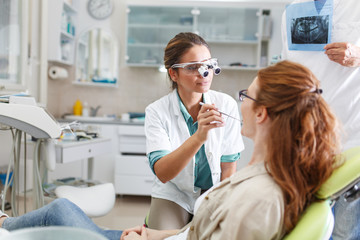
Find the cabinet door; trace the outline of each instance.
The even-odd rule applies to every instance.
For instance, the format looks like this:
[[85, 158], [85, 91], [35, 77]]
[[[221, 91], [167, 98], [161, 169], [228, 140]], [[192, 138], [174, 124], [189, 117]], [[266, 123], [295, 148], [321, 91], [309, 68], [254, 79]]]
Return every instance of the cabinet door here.
[[241, 43], [245, 41], [257, 41], [257, 37], [259, 17], [258, 15], [259, 9], [243, 8], [222, 8], [204, 7], [200, 7], [199, 10], [200, 14], [198, 16], [198, 24], [197, 29], [200, 35], [210, 42], [230, 42]]
[[164, 49], [170, 39], [180, 32], [189, 32], [193, 31], [193, 16], [190, 7], [160, 7], [138, 6], [130, 6], [128, 12], [127, 53], [127, 64], [134, 66], [158, 66], [163, 63]]
[[60, 62], [64, 64], [71, 65], [74, 63], [75, 44], [76, 27], [77, 19], [77, 12], [76, 8], [78, 5], [78, 0], [74, 0], [71, 5], [65, 1], [52, 1], [52, 4], [48, 4], [49, 12], [53, 13], [49, 14], [48, 35], [48, 60], [58, 62]]
[[197, 31], [210, 45], [213, 57], [218, 58], [220, 66], [225, 67], [232, 65], [246, 67], [257, 67], [259, 56], [259, 49], [260, 45], [258, 37], [259, 27], [259, 9], [255, 8], [226, 8], [200, 7], [197, 24]]
[[28, 34], [27, 30], [28, 12], [28, 1], [22, 0], [14, 1], [8, 0], [0, 1], [0, 90], [4, 93], [9, 93], [14, 91], [25, 90], [26, 88], [26, 77], [25, 77], [27, 62], [27, 40]]

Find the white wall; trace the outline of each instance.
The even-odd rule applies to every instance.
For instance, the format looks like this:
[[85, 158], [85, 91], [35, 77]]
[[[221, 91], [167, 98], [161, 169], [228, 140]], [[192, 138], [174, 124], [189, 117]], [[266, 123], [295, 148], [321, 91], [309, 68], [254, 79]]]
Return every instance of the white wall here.
[[[124, 112], [133, 111], [143, 112], [145, 108], [148, 104], [166, 94], [170, 89], [170, 85], [166, 77], [166, 74], [158, 72], [156, 68], [133, 68], [125, 66], [126, 38], [127, 4], [156, 4], [160, 5], [165, 2], [173, 4], [195, 4], [203, 1], [162, 1], [156, 0], [152, 1], [144, 0], [114, 0], [115, 5], [113, 14], [110, 19], [101, 21], [94, 20], [88, 14], [86, 10], [87, 1], [81, 0], [79, 12], [79, 27], [77, 30], [78, 34], [91, 28], [100, 27], [111, 31], [117, 38], [119, 45], [119, 87], [114, 89], [77, 86], [71, 84], [72, 80], [73, 82], [75, 66], [66, 67], [69, 71], [70, 75], [69, 79], [60, 81], [48, 80], [47, 99], [47, 107], [53, 115], [60, 118], [61, 115], [72, 111], [72, 107], [77, 98], [88, 102], [90, 106], [102, 105], [99, 114], [114, 114], [119, 115]], [[280, 27], [282, 11], [289, 0], [264, 0], [260, 1], [256, 0], [252, 1], [223, 1], [217, 4], [223, 5], [250, 4], [270, 8], [273, 19], [273, 30], [272, 39], [270, 42], [270, 56], [281, 53], [281, 44]], [[29, 4], [32, 10], [32, 30], [31, 39], [33, 47], [31, 51], [32, 55], [32, 67], [29, 73], [29, 87], [35, 96], [39, 96], [39, 87], [38, 83], [39, 75], [38, 70], [39, 66], [40, 16], [39, 12], [40, 0], [31, 0]], [[227, 70], [215, 78], [212, 87], [213, 89], [227, 93], [235, 97], [238, 90], [247, 88], [257, 73], [254, 71], [241, 71]], [[2, 143], [0, 150], [0, 166], [8, 163], [11, 144], [11, 136], [7, 133], [0, 132], [0, 140]], [[245, 140], [246, 149], [243, 154], [239, 165], [243, 167], [250, 159], [252, 146], [249, 140]], [[105, 168], [100, 171], [101, 175], [110, 168]], [[98, 172], [94, 176], [99, 177]], [[47, 14], [51, 15], [51, 11]]]
[[[203, 1], [166, 1], [162, 0], [146, 1], [133, 0], [129, 1], [121, 0], [116, 0], [113, 14], [109, 19], [100, 21], [92, 19], [87, 12], [86, 5], [87, 1], [81, 1], [79, 9], [79, 26], [76, 32], [81, 33], [92, 28], [100, 27], [112, 32], [118, 41], [119, 47], [119, 84], [117, 89], [86, 87], [73, 85], [75, 66], [68, 67], [70, 75], [69, 79], [60, 81], [49, 80], [48, 85], [48, 108], [53, 115], [59, 117], [65, 113], [72, 113], [72, 106], [77, 99], [88, 102], [90, 106], [102, 105], [99, 114], [112, 114], [119, 115], [122, 113], [130, 111], [138, 111], [142, 112], [148, 104], [169, 92], [170, 85], [167, 79], [166, 74], [158, 72], [156, 68], [149, 68], [127, 67], [125, 63], [126, 47], [126, 39], [127, 3], [136, 4], [156, 4], [160, 5], [165, 3], [175, 5], [188, 4], [193, 5]], [[277, 55], [281, 53], [281, 42], [280, 29], [281, 15], [287, 1], [273, 1], [258, 1], [226, 1], [215, 3], [219, 5], [225, 3], [231, 5], [248, 4], [251, 2], [252, 5], [271, 8], [273, 20], [273, 31], [272, 38], [270, 42], [269, 59], [273, 55]], [[235, 97], [236, 91], [248, 86], [256, 74], [256, 71], [223, 70], [221, 74], [215, 78], [212, 88], [229, 94]]]

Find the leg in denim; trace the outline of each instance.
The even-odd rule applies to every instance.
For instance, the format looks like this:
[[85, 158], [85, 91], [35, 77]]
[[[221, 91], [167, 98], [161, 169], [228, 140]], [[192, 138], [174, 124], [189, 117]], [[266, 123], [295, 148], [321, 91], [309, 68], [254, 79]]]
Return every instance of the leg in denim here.
[[360, 240], [360, 198], [354, 201], [349, 203], [344, 200], [342, 195], [335, 204], [334, 208], [335, 224], [333, 234], [332, 236], [333, 240]]
[[98, 227], [78, 206], [66, 199], [57, 199], [49, 204], [39, 209], [30, 212], [18, 217], [11, 217], [6, 219], [1, 227], [10, 231], [26, 228], [35, 227], [58, 226], [68, 226], [82, 228], [90, 230], [98, 233], [103, 235], [109, 239], [120, 239], [122, 231], [112, 230], [104, 230]]

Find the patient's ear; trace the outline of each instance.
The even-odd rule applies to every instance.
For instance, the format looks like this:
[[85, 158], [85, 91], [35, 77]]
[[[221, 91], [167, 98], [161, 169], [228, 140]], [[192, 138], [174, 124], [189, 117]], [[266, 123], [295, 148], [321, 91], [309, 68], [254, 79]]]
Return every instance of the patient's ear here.
[[260, 123], [264, 123], [268, 118], [268, 115], [267, 110], [265, 106], [260, 106], [256, 108], [255, 113], [256, 118], [256, 122], [260, 124]]

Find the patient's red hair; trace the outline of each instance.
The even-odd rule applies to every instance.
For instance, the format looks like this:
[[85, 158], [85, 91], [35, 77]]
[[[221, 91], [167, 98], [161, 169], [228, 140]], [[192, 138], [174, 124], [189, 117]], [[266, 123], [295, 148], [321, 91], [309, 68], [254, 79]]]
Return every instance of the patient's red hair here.
[[283, 192], [285, 201], [285, 229], [288, 233], [296, 224], [306, 207], [315, 200], [314, 194], [324, 182], [333, 172], [335, 164], [334, 156], [339, 153], [340, 144], [338, 131], [339, 127], [336, 119], [329, 106], [317, 91], [320, 87], [319, 81], [310, 70], [303, 66], [289, 61], [285, 61], [261, 70], [258, 73], [259, 90], [256, 94], [257, 101], [255, 107], [261, 105], [266, 107], [269, 116], [272, 121], [268, 142], [268, 149], [269, 153], [265, 163], [269, 173], [280, 186]]

